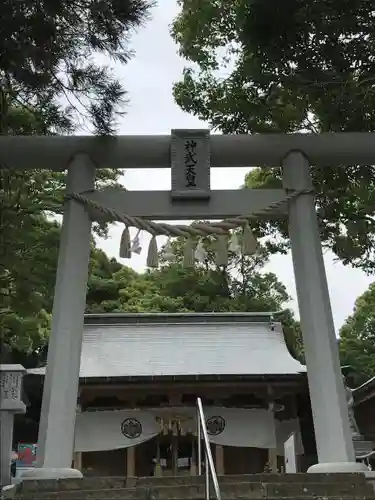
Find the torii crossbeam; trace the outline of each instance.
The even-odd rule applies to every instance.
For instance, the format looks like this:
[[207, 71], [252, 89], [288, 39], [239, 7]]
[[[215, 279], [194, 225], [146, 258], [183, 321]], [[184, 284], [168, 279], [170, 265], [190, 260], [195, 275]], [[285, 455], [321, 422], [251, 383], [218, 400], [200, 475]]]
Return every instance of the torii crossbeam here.
[[[38, 445], [40, 468], [26, 474], [30, 478], [68, 477], [81, 474], [71, 468], [88, 268], [92, 220], [96, 218], [127, 221], [125, 215], [147, 220], [216, 219], [240, 216], [288, 217], [290, 238], [303, 337], [319, 462], [311, 468], [310, 472], [352, 472], [365, 470], [361, 464], [356, 464], [340, 367], [338, 351], [320, 239], [309, 165], [375, 164], [375, 133], [268, 135], [210, 135], [207, 130], [173, 130], [171, 136], [135, 136], [104, 138], [78, 136], [64, 137], [0, 137], [0, 168], [18, 169], [41, 168], [56, 170], [67, 169], [67, 190], [61, 235], [54, 301], [52, 327], [48, 352], [48, 364], [45, 382]], [[129, 192], [121, 190], [107, 190], [101, 193], [94, 190], [95, 168], [172, 168], [172, 190], [168, 192]], [[210, 191], [210, 167], [250, 166], [281, 166], [283, 173], [283, 190], [260, 190]]]

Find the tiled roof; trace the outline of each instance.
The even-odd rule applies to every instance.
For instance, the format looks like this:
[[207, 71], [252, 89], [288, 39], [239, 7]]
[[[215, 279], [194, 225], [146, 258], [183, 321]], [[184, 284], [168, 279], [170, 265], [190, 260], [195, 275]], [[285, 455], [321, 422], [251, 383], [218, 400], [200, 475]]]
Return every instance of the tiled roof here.
[[[80, 378], [121, 377], [239, 375], [282, 375], [297, 374], [305, 371], [305, 367], [290, 355], [285, 343], [280, 324], [245, 314], [202, 314], [186, 315], [141, 315], [87, 316], [84, 330], [80, 374]], [[43, 369], [28, 370], [30, 374], [45, 373]]]

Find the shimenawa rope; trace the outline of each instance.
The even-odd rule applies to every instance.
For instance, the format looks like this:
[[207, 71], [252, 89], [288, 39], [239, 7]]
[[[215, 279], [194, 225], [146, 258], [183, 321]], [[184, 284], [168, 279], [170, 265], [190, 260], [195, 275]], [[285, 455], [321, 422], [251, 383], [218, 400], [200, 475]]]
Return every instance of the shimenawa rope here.
[[147, 262], [148, 267], [158, 267], [158, 252], [156, 240], [156, 236], [180, 237], [187, 238], [187, 242], [184, 257], [185, 264], [190, 265], [194, 264], [194, 253], [196, 242], [193, 242], [192, 237], [217, 236], [217, 259], [218, 265], [224, 265], [227, 259], [229, 231], [238, 228], [243, 228], [242, 254], [249, 255], [255, 253], [257, 245], [256, 240], [251, 230], [249, 221], [273, 212], [304, 194], [312, 194], [313, 190], [289, 191], [284, 198], [255, 213], [222, 220], [218, 222], [201, 223], [195, 222], [190, 225], [174, 225], [163, 223], [157, 223], [149, 219], [129, 215], [104, 206], [86, 197], [84, 193], [73, 192], [66, 195], [65, 200], [74, 200], [103, 214], [112, 221], [122, 222], [125, 226], [120, 245], [120, 258], [131, 258], [131, 243], [129, 231], [130, 226], [145, 231], [152, 235], [149, 247]]

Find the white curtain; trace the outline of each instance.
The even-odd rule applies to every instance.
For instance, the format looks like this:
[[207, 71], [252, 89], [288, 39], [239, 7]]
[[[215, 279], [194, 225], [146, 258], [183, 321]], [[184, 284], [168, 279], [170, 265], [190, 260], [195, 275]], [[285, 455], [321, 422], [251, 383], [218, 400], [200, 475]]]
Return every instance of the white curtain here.
[[[203, 411], [205, 417], [209, 435], [209, 439], [212, 443], [225, 446], [244, 447], [276, 448], [276, 440], [275, 425], [273, 415], [269, 411], [261, 409], [248, 409], [216, 407], [205, 407]], [[151, 410], [157, 417], [168, 419], [168, 416], [175, 416], [180, 422], [180, 426], [185, 433], [192, 432], [196, 435], [197, 423], [197, 411], [194, 407], [186, 408], [177, 408], [164, 408]]]
[[[77, 414], [75, 436], [75, 451], [80, 452], [112, 450], [134, 446], [153, 438], [161, 432], [160, 419], [176, 419], [180, 421], [180, 427], [186, 432], [196, 432], [196, 409], [191, 408], [156, 408], [142, 411], [138, 410], [83, 412]], [[205, 407], [204, 412], [211, 442], [219, 445], [239, 447], [275, 448], [281, 457], [284, 453], [284, 444], [292, 432], [296, 433], [297, 453], [303, 453], [298, 419], [294, 420], [280, 421], [274, 420], [273, 414], [267, 410], [214, 407]]]
[[276, 437], [274, 419], [272, 413], [266, 410], [258, 409], [248, 409], [208, 407], [204, 409], [210, 442], [220, 445], [226, 446], [243, 447], [272, 448], [276, 448]]
[[75, 438], [75, 451], [80, 452], [101, 451], [119, 449], [134, 446], [151, 439], [157, 435], [160, 431], [160, 427], [157, 423], [154, 416], [150, 412], [132, 410], [130, 411], [106, 411], [86, 412], [78, 413], [76, 417]]

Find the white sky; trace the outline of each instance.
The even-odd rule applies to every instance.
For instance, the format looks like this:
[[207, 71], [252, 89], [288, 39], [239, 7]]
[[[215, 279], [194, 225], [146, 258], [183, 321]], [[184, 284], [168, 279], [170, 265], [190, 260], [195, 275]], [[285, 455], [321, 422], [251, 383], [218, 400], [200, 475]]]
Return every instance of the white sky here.
[[[120, 121], [119, 134], [169, 134], [172, 128], [205, 128], [206, 124], [193, 117], [182, 112], [174, 102], [172, 95], [172, 84], [180, 79], [185, 62], [177, 55], [177, 49], [169, 34], [169, 26], [178, 10], [175, 0], [161, 0], [153, 12], [153, 19], [136, 35], [132, 37], [132, 47], [135, 52], [135, 58], [125, 67], [115, 67], [116, 72], [128, 91], [130, 102], [127, 109], [127, 115]], [[340, 262], [335, 262], [332, 254], [326, 252], [325, 259], [328, 280], [336, 329], [340, 327], [347, 316], [351, 313], [356, 298], [364, 292], [373, 279], [360, 271], [344, 266]], [[168, 170], [128, 170], [122, 181], [128, 190], [143, 190], [152, 189], [161, 190], [170, 188], [170, 175]], [[274, 272], [285, 285], [293, 299], [289, 306], [298, 314], [298, 310], [291, 257], [287, 256], [274, 256], [266, 269]], [[235, 189], [243, 184], [244, 176], [249, 169], [213, 169], [211, 189]], [[99, 245], [109, 256], [118, 258], [118, 250], [122, 227], [112, 226], [108, 240], [100, 240]], [[144, 249], [141, 256], [136, 256], [130, 260], [123, 260], [122, 264], [129, 265], [138, 271], [144, 270], [147, 250], [147, 238], [143, 235]]]

